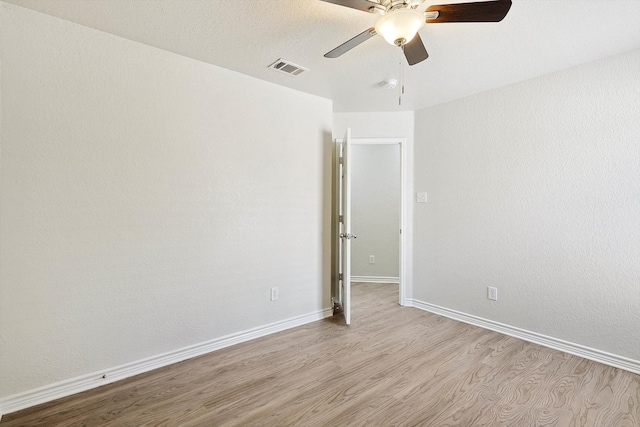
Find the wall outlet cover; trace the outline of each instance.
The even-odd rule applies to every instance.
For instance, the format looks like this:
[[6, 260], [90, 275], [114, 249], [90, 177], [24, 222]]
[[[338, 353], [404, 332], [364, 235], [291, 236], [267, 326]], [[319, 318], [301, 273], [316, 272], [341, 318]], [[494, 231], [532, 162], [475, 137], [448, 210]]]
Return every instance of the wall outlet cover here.
[[487, 287], [487, 298], [490, 300], [497, 301], [497, 288], [495, 287]]

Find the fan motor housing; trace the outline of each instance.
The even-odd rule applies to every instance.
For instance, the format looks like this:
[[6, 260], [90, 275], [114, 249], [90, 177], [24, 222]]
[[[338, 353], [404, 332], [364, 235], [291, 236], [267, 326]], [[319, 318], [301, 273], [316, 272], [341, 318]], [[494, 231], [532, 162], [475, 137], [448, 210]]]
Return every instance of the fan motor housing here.
[[387, 11], [404, 8], [414, 8], [421, 4], [425, 0], [381, 0], [381, 4], [385, 7]]

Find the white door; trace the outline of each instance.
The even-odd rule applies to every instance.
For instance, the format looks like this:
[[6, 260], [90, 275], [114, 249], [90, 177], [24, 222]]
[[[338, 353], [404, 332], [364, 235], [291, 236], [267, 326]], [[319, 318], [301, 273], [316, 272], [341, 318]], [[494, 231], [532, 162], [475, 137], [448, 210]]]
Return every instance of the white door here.
[[352, 234], [350, 217], [351, 215], [351, 180], [350, 173], [351, 131], [349, 127], [342, 143], [342, 150], [340, 162], [341, 168], [341, 186], [340, 221], [340, 230], [339, 241], [341, 258], [339, 275], [341, 286], [342, 306], [346, 324], [349, 325], [351, 316], [350, 310], [351, 266], [351, 239], [358, 237], [354, 234]]

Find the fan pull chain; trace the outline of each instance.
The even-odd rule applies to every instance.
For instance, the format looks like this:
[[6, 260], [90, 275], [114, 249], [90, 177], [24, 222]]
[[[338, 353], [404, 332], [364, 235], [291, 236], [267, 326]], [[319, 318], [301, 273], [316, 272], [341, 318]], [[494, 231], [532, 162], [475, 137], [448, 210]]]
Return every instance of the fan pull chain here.
[[401, 94], [404, 95], [405, 93], [404, 76], [404, 72], [405, 68], [402, 64], [402, 61], [401, 64], [402, 73], [401, 80]]
[[405, 56], [405, 44], [401, 45], [402, 54], [400, 58], [399, 65], [399, 73], [400, 79], [398, 105], [402, 107], [402, 98], [405, 93], [405, 81], [404, 77], [405, 71], [404, 72], [405, 68], [403, 65]]
[[[402, 104], [403, 85], [402, 80], [402, 71], [400, 71], [400, 83], [398, 99], [398, 105], [401, 106]], [[400, 63], [400, 67], [401, 69], [401, 65]]]
[[[399, 106], [403, 105], [402, 104], [402, 97], [404, 93], [404, 70], [402, 66], [402, 58], [401, 56], [399, 63], [399, 69], [400, 67], [399, 74], [400, 78], [399, 97]], [[402, 52], [402, 56], [404, 56], [404, 44], [401, 45]]]

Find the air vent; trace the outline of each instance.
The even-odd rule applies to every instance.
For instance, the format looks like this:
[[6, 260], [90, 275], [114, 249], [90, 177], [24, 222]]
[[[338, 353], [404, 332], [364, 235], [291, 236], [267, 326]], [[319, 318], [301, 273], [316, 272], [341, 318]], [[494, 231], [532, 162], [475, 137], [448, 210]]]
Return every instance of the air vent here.
[[279, 59], [267, 67], [276, 70], [289, 75], [296, 76], [309, 69], [300, 66], [289, 61], [283, 59]]

